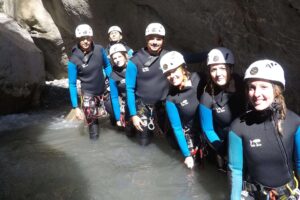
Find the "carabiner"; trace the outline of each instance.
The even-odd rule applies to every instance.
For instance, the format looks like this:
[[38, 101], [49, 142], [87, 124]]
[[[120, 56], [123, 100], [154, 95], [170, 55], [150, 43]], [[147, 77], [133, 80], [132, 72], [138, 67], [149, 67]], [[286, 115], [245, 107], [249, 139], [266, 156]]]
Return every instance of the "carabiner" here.
[[153, 120], [153, 117], [151, 117], [149, 118], [148, 129], [152, 131], [153, 129], [154, 131], [155, 127]]

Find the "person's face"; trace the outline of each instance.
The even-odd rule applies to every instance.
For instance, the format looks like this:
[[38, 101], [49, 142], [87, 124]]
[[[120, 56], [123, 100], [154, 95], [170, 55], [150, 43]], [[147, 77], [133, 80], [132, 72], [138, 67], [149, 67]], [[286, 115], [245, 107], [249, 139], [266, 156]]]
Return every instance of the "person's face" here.
[[271, 105], [274, 100], [274, 92], [272, 83], [268, 82], [269, 81], [258, 80], [248, 81], [248, 95], [250, 102], [255, 109], [259, 111], [267, 108]]
[[150, 35], [146, 37], [146, 42], [147, 48], [150, 54], [155, 54], [153, 55], [160, 53], [160, 52], [162, 49], [164, 40], [163, 36], [154, 35]]
[[230, 78], [230, 69], [227, 65], [223, 64], [215, 64], [210, 66], [209, 70], [211, 78], [214, 83], [219, 86], [225, 86]]
[[88, 36], [84, 37], [79, 38], [79, 44], [80, 48], [83, 52], [87, 52], [90, 51], [92, 42], [92, 37]]
[[170, 84], [172, 84], [172, 85], [177, 87], [182, 85], [184, 80], [184, 74], [185, 76], [183, 69], [182, 71], [182, 67], [178, 67], [178, 68], [171, 70], [167, 72], [166, 73], [165, 75]]
[[121, 67], [125, 66], [126, 62], [127, 62], [127, 58], [120, 52], [118, 52], [114, 53], [111, 57], [111, 58], [113, 62], [116, 66]]
[[122, 36], [120, 32], [116, 31], [111, 31], [109, 34], [109, 40], [113, 42], [119, 42], [122, 38]]

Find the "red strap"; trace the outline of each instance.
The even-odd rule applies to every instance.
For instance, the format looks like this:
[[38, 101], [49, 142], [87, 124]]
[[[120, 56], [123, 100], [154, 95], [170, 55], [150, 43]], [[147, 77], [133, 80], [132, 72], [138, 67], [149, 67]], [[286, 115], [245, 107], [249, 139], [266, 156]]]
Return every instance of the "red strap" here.
[[270, 190], [269, 193], [269, 199], [272, 200], [276, 200], [276, 196], [279, 194], [274, 190]]

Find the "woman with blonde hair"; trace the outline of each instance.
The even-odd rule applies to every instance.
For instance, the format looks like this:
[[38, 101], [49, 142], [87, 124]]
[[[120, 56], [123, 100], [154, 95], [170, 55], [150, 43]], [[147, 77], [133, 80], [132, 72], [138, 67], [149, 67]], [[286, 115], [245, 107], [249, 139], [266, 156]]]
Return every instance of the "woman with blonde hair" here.
[[185, 158], [184, 163], [188, 168], [193, 168], [195, 159], [199, 144], [200, 127], [199, 126], [198, 112], [199, 100], [201, 89], [200, 78], [197, 73], [190, 73], [186, 68], [186, 64], [184, 60], [183, 55], [176, 51], [171, 51], [164, 55], [161, 60], [160, 63], [163, 74], [165, 75], [171, 86], [166, 101], [166, 109], [170, 123], [179, 146], [182, 153]]

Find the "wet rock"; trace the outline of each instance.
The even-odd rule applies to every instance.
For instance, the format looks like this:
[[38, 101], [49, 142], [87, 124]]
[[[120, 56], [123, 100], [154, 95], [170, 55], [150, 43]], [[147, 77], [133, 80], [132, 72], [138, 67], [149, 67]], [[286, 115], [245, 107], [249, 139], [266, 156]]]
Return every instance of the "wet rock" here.
[[[293, 91], [299, 91], [300, 87], [299, 71], [300, 59], [300, 11], [299, 0], [280, 0], [276, 1], [270, 0], [262, 1], [258, 0], [250, 1], [243, 0], [239, 1], [232, 0], [224, 1], [171, 0], [159, 1], [146, 0], [142, 1], [134, 0], [125, 1], [117, 0], [109, 1], [89, 0], [32, 0], [24, 1], [2, 0], [2, 10], [14, 18], [30, 31], [32, 37], [45, 56], [47, 77], [54, 79], [65, 75], [66, 51], [69, 55], [71, 46], [75, 44], [74, 29], [79, 23], [89, 23], [94, 29], [96, 42], [104, 46], [108, 43], [107, 30], [109, 26], [117, 24], [122, 28], [125, 41], [135, 50], [144, 46], [144, 30], [148, 23], [156, 21], [165, 25], [167, 34], [166, 39], [166, 48], [178, 50], [184, 52], [198, 52], [207, 51], [219, 45], [223, 45], [229, 48], [234, 52], [236, 59], [235, 71], [243, 75], [249, 64], [258, 59], [267, 58], [276, 60], [284, 67], [287, 82], [286, 99], [289, 106], [300, 114], [300, 105], [295, 102], [300, 102], [300, 95]], [[205, 68], [205, 65], [198, 65], [199, 70]]]
[[40, 86], [43, 82], [45, 78], [44, 61], [42, 52], [37, 48], [28, 32], [20, 27], [16, 21], [4, 14], [0, 13], [0, 66], [0, 114], [19, 112], [33, 105], [37, 105], [39, 103], [40, 91]]
[[29, 32], [36, 45], [41, 49], [44, 55], [45, 61], [45, 66], [47, 74], [47, 78], [63, 77], [66, 73], [67, 56], [65, 52], [65, 49], [61, 34], [51, 16], [45, 8], [41, 0], [25, 0], [27, 1], [19, 0], [3, 0], [3, 9], [6, 14], [12, 17], [25, 29]]

